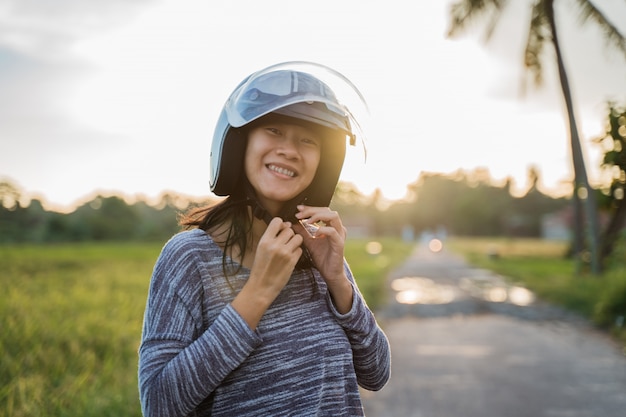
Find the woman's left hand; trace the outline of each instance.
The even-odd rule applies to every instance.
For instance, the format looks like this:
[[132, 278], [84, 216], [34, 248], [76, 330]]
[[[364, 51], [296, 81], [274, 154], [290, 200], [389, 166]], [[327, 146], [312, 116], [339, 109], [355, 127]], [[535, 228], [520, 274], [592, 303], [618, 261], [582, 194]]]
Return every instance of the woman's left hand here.
[[296, 218], [310, 224], [316, 223], [320, 226], [312, 237], [300, 224], [295, 225], [294, 229], [303, 236], [305, 245], [312, 257], [315, 266], [319, 271], [327, 284], [337, 308], [340, 312], [345, 313], [350, 310], [352, 299], [352, 286], [346, 275], [344, 267], [344, 250], [347, 233], [342, 223], [338, 213], [327, 208], [315, 207], [300, 205], [296, 214]]

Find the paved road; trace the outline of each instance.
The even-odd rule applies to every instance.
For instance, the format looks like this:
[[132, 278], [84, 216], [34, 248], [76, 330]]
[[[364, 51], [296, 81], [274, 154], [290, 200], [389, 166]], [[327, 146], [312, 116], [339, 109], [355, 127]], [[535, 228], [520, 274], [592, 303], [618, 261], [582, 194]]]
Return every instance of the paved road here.
[[367, 417], [626, 417], [626, 357], [615, 344], [580, 318], [534, 299], [534, 295], [522, 288], [506, 284], [501, 278], [487, 271], [471, 268], [459, 258], [445, 251], [435, 253], [419, 246], [405, 264], [389, 276], [390, 298], [387, 306], [376, 315], [390, 340], [392, 351], [392, 378], [382, 391], [374, 393], [362, 392]]

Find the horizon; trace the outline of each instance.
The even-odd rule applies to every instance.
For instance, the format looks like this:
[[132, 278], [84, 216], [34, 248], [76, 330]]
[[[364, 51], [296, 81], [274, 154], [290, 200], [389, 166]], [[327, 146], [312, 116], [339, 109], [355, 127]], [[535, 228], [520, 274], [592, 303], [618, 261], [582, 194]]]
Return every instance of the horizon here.
[[[366, 165], [360, 152], [349, 152], [341, 179], [368, 195], [378, 188], [389, 201], [403, 199], [408, 186], [424, 172], [451, 173], [460, 170], [487, 169], [495, 182], [513, 178], [516, 190], [524, 190], [530, 166], [540, 171], [544, 192], [562, 194], [573, 178], [566, 119], [551, 50], [544, 55], [545, 83], [543, 89], [528, 88], [522, 96], [522, 52], [526, 36], [529, 1], [509, 4], [489, 44], [482, 43], [484, 22], [479, 22], [454, 40], [445, 37], [451, 1], [414, 5], [398, 1], [381, 5], [350, 0], [341, 3], [325, 0], [306, 11], [285, 0], [276, 0], [260, 3], [244, 0], [215, 4], [197, 0], [144, 0], [140, 5], [119, 0], [106, 3], [84, 0], [79, 8], [70, 0], [60, 0], [54, 10], [10, 0], [15, 4], [0, 13], [4, 30], [0, 32], [0, 84], [0, 178], [8, 178], [29, 193], [59, 207], [69, 207], [99, 189], [134, 195], [156, 196], [168, 189], [184, 195], [210, 195], [208, 184], [210, 138], [220, 110], [231, 90], [249, 73], [281, 61], [301, 60], [319, 62], [341, 72], [360, 89], [370, 106]], [[590, 182], [597, 188], [604, 180], [600, 167], [602, 148], [591, 141], [604, 133], [609, 99], [626, 106], [626, 83], [624, 59], [606, 48], [594, 26], [576, 27], [576, 14], [561, 7], [558, 20], [577, 116], [577, 121]], [[618, 25], [626, 21], [626, 5], [603, 0], [594, 2]]]
[[[128, 193], [120, 190], [97, 188], [68, 204], [62, 205], [49, 200], [44, 195], [29, 191], [10, 178], [5, 176], [0, 178], [0, 183], [4, 182], [15, 187], [20, 195], [19, 202], [23, 207], [29, 206], [33, 200], [39, 201], [45, 210], [66, 214], [71, 213], [78, 208], [95, 200], [99, 197], [107, 198], [112, 197], [120, 198], [130, 205], [140, 202], [144, 202], [151, 206], [159, 205], [167, 195], [181, 198], [180, 205], [221, 199], [225, 198], [214, 194], [207, 190], [207, 194], [188, 194], [173, 190], [164, 189], [157, 193], [149, 195], [141, 192], [133, 193]], [[355, 188], [360, 195], [366, 198], [373, 197], [375, 193], [380, 192], [386, 206], [411, 200], [410, 187], [420, 181], [423, 176], [441, 176], [448, 179], [463, 181], [470, 183], [481, 183], [497, 188], [503, 188], [507, 185], [507, 181], [511, 182], [510, 195], [514, 197], [523, 197], [532, 187], [529, 176], [522, 185], [516, 183], [514, 178], [495, 179], [489, 173], [487, 169], [480, 167], [470, 171], [459, 169], [451, 173], [431, 172], [421, 172], [419, 177], [407, 185], [405, 195], [399, 198], [389, 198], [379, 189], [375, 189], [368, 192], [363, 191], [354, 183], [340, 179], [338, 185], [344, 185]], [[537, 188], [541, 194], [553, 198], [570, 198], [572, 185], [569, 181], [564, 183], [560, 191], [548, 190], [543, 184], [541, 173], [538, 175]]]

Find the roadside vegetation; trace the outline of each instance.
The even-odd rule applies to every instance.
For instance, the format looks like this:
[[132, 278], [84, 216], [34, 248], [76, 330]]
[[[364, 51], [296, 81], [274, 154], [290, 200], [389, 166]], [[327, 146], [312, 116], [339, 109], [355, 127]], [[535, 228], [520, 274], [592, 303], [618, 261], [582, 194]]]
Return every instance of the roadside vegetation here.
[[611, 334], [623, 347], [626, 355], [626, 260], [624, 256], [626, 249], [623, 240], [608, 263], [609, 267], [602, 276], [597, 276], [588, 271], [577, 274], [574, 261], [566, 256], [569, 246], [567, 242], [551, 241], [536, 239], [477, 238], [454, 238], [447, 241], [447, 246], [452, 250], [463, 255], [470, 264], [496, 272], [512, 282], [521, 284], [533, 292], [543, 300], [576, 312]]

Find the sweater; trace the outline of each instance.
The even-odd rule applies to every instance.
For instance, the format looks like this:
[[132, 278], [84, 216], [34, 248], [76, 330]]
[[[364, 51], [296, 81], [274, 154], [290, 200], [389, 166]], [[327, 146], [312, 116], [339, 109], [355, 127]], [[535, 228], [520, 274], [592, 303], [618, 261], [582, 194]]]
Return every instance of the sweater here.
[[144, 317], [139, 357], [139, 393], [144, 416], [226, 416], [230, 417], [263, 416], [364, 416], [358, 386], [368, 390], [380, 390], [386, 383], [390, 374], [390, 348], [387, 339], [361, 295], [347, 263], [344, 261], [346, 273], [354, 288], [352, 308], [347, 314], [341, 314], [335, 309], [324, 280], [316, 269], [294, 271], [287, 284], [264, 315], [256, 329], [252, 330], [230, 304], [248, 278], [250, 270], [237, 264], [227, 257], [227, 265], [235, 266], [224, 275], [221, 249], [204, 230], [194, 229], [177, 234], [165, 244], [153, 270]]

